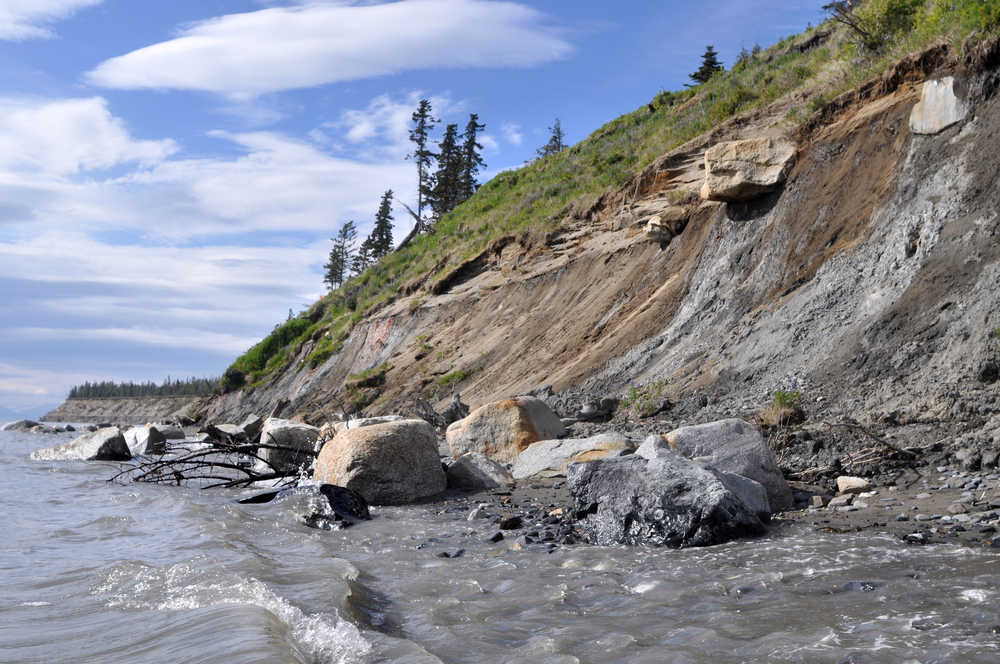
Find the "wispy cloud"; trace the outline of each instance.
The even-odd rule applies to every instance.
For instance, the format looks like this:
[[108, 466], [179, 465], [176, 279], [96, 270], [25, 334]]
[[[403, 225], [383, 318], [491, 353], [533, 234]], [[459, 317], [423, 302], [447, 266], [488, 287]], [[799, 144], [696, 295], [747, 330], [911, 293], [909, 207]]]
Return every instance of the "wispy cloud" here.
[[520, 146], [523, 141], [523, 133], [520, 125], [512, 123], [503, 123], [501, 126], [501, 130], [504, 137], [509, 143], [516, 146]]
[[574, 49], [545, 14], [524, 4], [486, 0], [402, 0], [379, 3], [311, 3], [288, 7], [275, 7], [247, 13], [227, 15], [198, 23], [184, 30], [177, 38], [152, 45], [103, 62], [88, 74], [88, 80], [99, 86], [124, 89], [182, 89], [207, 91], [242, 98], [278, 91], [434, 68], [527, 67], [567, 57]]
[[19, 41], [31, 39], [48, 38], [54, 36], [48, 25], [60, 19], [65, 18], [81, 9], [99, 4], [104, 0], [4, 0], [0, 5], [0, 40]]

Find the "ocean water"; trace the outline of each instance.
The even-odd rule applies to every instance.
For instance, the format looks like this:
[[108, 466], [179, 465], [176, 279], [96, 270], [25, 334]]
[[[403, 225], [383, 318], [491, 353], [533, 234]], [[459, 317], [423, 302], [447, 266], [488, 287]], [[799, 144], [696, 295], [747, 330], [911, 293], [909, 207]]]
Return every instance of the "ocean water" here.
[[[119, 466], [111, 462], [29, 461], [32, 450], [72, 439], [72, 434], [53, 436], [0, 432], [0, 496], [3, 516], [0, 543], [0, 662], [410, 662], [881, 662], [1000, 662], [1000, 554], [950, 546], [908, 547], [885, 535], [821, 535], [802, 528], [785, 529], [763, 539], [685, 551], [577, 546], [517, 551], [485, 541], [494, 526], [466, 520], [462, 503], [373, 509], [374, 520], [343, 531], [315, 530], [301, 523], [309, 504], [241, 505], [234, 501], [253, 492], [107, 483]], [[465, 550], [459, 558], [442, 558], [437, 554]]]

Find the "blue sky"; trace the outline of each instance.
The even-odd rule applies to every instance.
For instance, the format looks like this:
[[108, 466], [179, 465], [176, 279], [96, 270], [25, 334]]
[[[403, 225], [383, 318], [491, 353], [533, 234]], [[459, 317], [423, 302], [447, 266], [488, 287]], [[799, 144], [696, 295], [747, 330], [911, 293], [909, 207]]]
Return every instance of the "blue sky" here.
[[[473, 111], [486, 123], [486, 177], [529, 160], [558, 116], [570, 142], [580, 140], [604, 123], [649, 101], [660, 90], [682, 88], [709, 43], [731, 64], [742, 46], [767, 45], [822, 19], [819, 2], [723, 0], [702, 2], [602, 1], [500, 2], [489, 0], [301, 1], [229, 0], [0, 0], [0, 390], [0, 409], [37, 410], [59, 402], [71, 385], [87, 380], [162, 380], [165, 376], [216, 375], [288, 314], [306, 307], [323, 293], [322, 268], [334, 230], [351, 218], [367, 233], [382, 191], [392, 187], [405, 202], [414, 200], [415, 168], [406, 159], [409, 116], [418, 99], [427, 96], [442, 119], [462, 125]], [[402, 207], [396, 211], [397, 238], [409, 230]]]

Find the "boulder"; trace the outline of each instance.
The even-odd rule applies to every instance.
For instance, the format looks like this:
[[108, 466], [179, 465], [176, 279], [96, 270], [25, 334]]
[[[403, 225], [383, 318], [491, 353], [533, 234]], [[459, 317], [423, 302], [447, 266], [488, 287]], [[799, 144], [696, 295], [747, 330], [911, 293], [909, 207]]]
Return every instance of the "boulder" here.
[[256, 441], [260, 435], [264, 420], [259, 416], [255, 414], [251, 414], [244, 419], [239, 426], [245, 433], [248, 441]]
[[520, 396], [485, 405], [473, 411], [469, 416], [450, 425], [445, 436], [452, 456], [456, 458], [470, 452], [478, 452], [502, 463], [512, 463], [520, 453], [533, 443], [544, 440], [550, 440], [565, 435], [565, 428], [560, 420], [544, 402], [532, 396]]
[[133, 427], [125, 431], [124, 436], [126, 442], [132, 455], [138, 455], [142, 454], [147, 455], [161, 455], [166, 453], [166, 438], [155, 426], [147, 425], [148, 426]]
[[770, 522], [772, 512], [766, 489], [758, 482], [749, 478], [733, 473], [718, 471], [719, 480], [750, 509], [764, 523]]
[[182, 440], [186, 437], [182, 428], [175, 424], [158, 423], [154, 425], [167, 440]]
[[836, 481], [838, 492], [842, 494], [853, 493], [858, 493], [866, 491], [870, 488], [870, 482], [865, 478], [849, 476], [838, 476]]
[[745, 201], [758, 198], [777, 189], [785, 180], [794, 162], [797, 150], [792, 142], [767, 138], [752, 139], [719, 143], [708, 149], [705, 154], [705, 181], [701, 190], [702, 199], [718, 201]]
[[59, 432], [55, 428], [44, 425], [39, 424], [29, 429], [29, 433], [40, 434], [54, 434]]
[[518, 455], [511, 472], [515, 480], [539, 475], [552, 476], [565, 474], [567, 465], [574, 462], [581, 462], [619, 456], [630, 453], [635, 450], [635, 445], [625, 437], [614, 433], [606, 433], [594, 437], [582, 439], [568, 439], [540, 441], [531, 445]]
[[920, 101], [912, 109], [909, 121], [911, 132], [915, 134], [933, 135], [965, 119], [968, 112], [967, 105], [955, 94], [955, 79], [950, 76], [935, 80], [930, 80], [923, 83]]
[[47, 461], [58, 460], [130, 460], [132, 456], [120, 429], [116, 427], [108, 427], [84, 434], [70, 442], [53, 447], [37, 450], [30, 455], [30, 459]]
[[423, 420], [411, 419], [383, 423], [344, 431], [325, 443], [320, 453], [313, 476], [315, 481], [345, 487], [361, 494], [369, 503], [379, 505], [405, 504], [440, 493], [446, 488], [446, 477], [438, 456], [437, 441], [433, 428]]
[[238, 501], [243, 504], [282, 503], [297, 500], [302, 505], [304, 522], [311, 527], [331, 530], [345, 528], [371, 518], [367, 503], [361, 495], [346, 488], [327, 484], [320, 485], [305, 485], [258, 494]]
[[462, 456], [451, 464], [446, 471], [448, 488], [477, 491], [493, 489], [501, 487], [508, 487], [514, 482], [511, 474], [505, 467], [479, 453], [469, 453]]
[[11, 422], [3, 426], [2, 431], [28, 432], [35, 427], [40, 426], [38, 422], [27, 420], [20, 420], [13, 422]]
[[766, 489], [771, 509], [777, 510], [784, 509], [793, 505], [794, 497], [774, 459], [774, 455], [761, 435], [751, 424], [738, 419], [729, 419], [701, 425], [679, 428], [663, 436], [653, 435], [648, 437], [635, 453], [651, 460], [664, 451], [674, 451], [686, 457], [695, 459], [718, 470], [741, 475], [759, 482]]
[[274, 449], [263, 447], [259, 450], [259, 455], [277, 469], [284, 471], [293, 471], [302, 466], [309, 465], [313, 460], [320, 429], [306, 424], [277, 418], [268, 418], [261, 428], [260, 446], [278, 446], [291, 449]]
[[567, 474], [577, 525], [586, 540], [596, 545], [639, 544], [675, 547], [706, 546], [722, 543], [736, 538], [763, 534], [766, 528], [755, 511], [727, 486], [721, 473], [665, 450], [652, 460], [636, 455], [569, 465]]

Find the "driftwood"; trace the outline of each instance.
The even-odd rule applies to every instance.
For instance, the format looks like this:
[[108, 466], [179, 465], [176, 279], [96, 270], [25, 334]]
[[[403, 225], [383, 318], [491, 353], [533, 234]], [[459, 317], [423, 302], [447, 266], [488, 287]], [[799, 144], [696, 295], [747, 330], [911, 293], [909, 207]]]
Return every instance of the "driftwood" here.
[[[274, 487], [292, 486], [299, 477], [299, 471], [279, 467], [259, 454], [261, 450], [275, 450], [302, 456], [317, 456], [316, 452], [274, 444], [221, 442], [217, 441], [212, 448], [184, 451], [178, 454], [170, 454], [125, 465], [119, 473], [107, 481], [126, 481], [181, 485], [189, 483], [201, 484], [203, 489], [246, 487], [260, 481], [275, 481]], [[174, 449], [184, 450], [183, 444]]]

